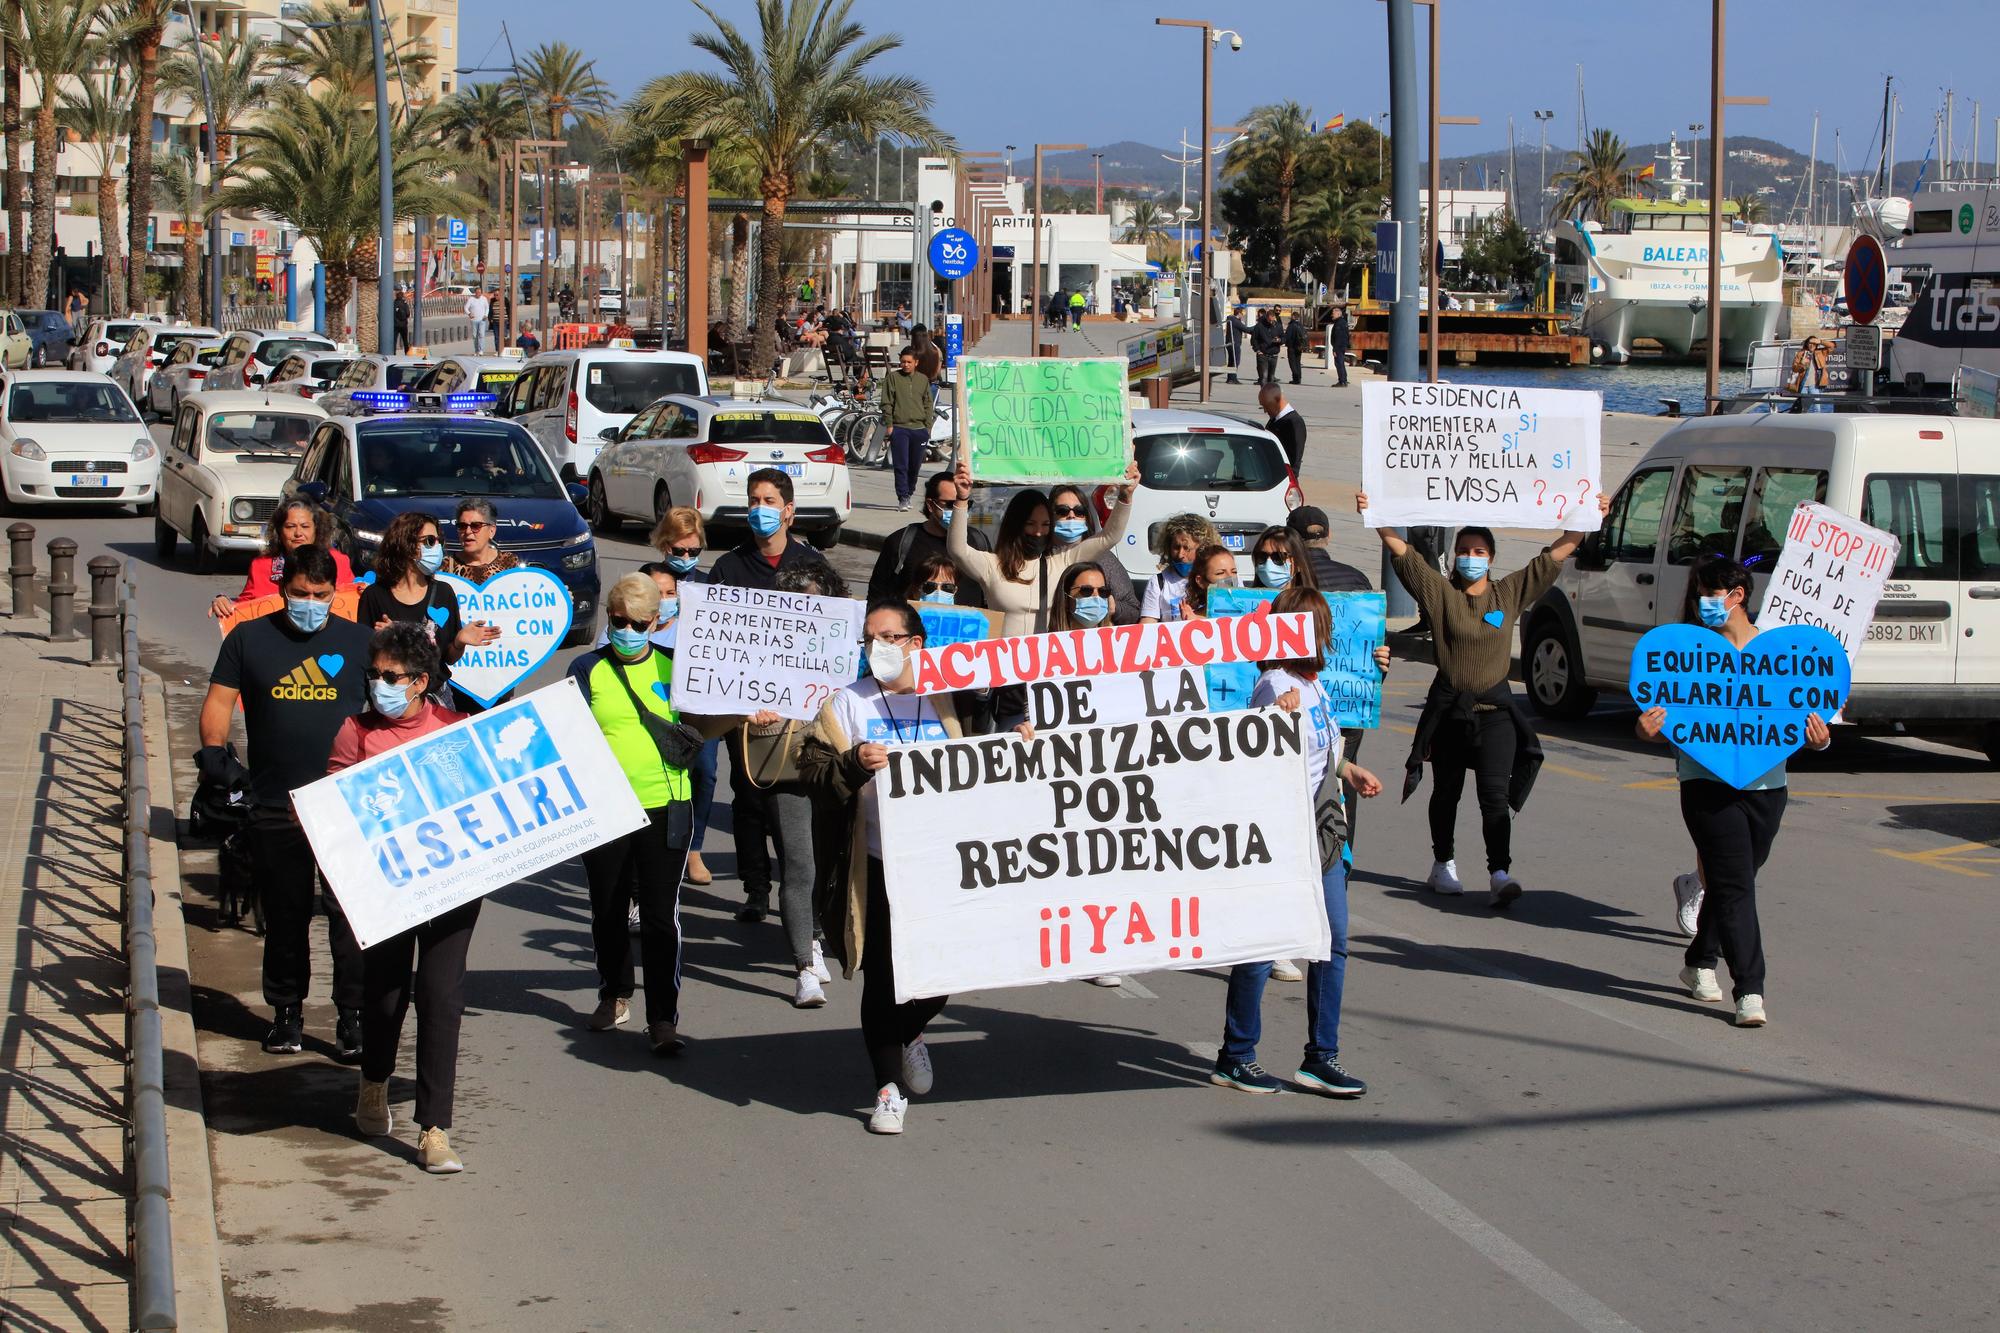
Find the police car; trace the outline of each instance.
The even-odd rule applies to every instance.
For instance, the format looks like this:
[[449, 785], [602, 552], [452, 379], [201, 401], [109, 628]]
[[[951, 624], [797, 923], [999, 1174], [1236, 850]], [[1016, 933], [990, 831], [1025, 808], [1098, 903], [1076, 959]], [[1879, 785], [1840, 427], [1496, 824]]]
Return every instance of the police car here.
[[349, 415], [334, 415], [316, 428], [283, 495], [304, 500], [333, 519], [357, 572], [371, 569], [385, 529], [397, 515], [414, 511], [434, 517], [447, 548], [457, 548], [456, 513], [461, 499], [479, 498], [491, 502], [497, 517], [497, 544], [526, 563], [545, 569], [565, 583], [575, 608], [571, 642], [586, 642], [592, 634], [600, 586], [594, 542], [579, 510], [582, 487], [566, 487], [534, 438], [518, 424], [486, 415], [494, 400], [490, 393], [457, 393], [433, 396], [362, 390], [345, 399]]

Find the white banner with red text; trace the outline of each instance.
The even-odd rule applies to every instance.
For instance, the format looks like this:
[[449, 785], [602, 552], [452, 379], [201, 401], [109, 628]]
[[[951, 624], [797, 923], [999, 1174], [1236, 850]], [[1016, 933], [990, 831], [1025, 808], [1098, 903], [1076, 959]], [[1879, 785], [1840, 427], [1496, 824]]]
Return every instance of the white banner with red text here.
[[914, 659], [915, 691], [922, 694], [1183, 668], [1200, 668], [1227, 663], [1300, 660], [1314, 656], [1313, 618], [1305, 612], [1090, 628], [954, 644], [922, 650]]

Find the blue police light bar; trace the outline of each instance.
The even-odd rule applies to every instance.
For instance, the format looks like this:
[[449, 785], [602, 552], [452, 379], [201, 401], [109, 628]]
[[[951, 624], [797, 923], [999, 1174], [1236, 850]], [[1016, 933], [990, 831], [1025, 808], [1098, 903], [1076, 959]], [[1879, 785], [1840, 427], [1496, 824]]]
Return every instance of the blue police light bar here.
[[409, 408], [411, 399], [409, 394], [392, 391], [373, 391], [359, 390], [353, 392], [351, 396], [353, 402], [358, 405], [380, 411], [404, 411]]
[[498, 398], [496, 394], [488, 392], [463, 391], [443, 394], [443, 404], [446, 411], [476, 411], [493, 407], [497, 405]]

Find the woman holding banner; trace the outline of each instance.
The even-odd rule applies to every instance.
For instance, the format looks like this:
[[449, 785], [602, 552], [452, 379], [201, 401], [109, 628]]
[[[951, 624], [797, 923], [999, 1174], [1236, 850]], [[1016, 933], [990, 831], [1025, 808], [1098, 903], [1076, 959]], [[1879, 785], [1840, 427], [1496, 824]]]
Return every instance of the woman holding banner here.
[[[1421, 781], [1423, 763], [1430, 762], [1435, 780], [1428, 813], [1434, 860], [1426, 882], [1431, 891], [1450, 896], [1464, 893], [1455, 862], [1455, 823], [1467, 769], [1474, 771], [1494, 909], [1506, 909], [1524, 892], [1511, 873], [1511, 818], [1524, 804], [1543, 760], [1538, 736], [1508, 681], [1518, 621], [1557, 581], [1562, 563], [1575, 553], [1586, 533], [1568, 530], [1525, 567], [1497, 581], [1488, 576], [1498, 544], [1487, 527], [1461, 527], [1455, 539], [1453, 576], [1448, 579], [1391, 526], [1377, 529], [1397, 573], [1431, 625], [1437, 670], [1419, 719], [1415, 742], [1406, 764], [1405, 800]], [[1610, 494], [1600, 491], [1597, 498], [1600, 514], [1608, 510]], [[1368, 510], [1366, 493], [1357, 493], [1357, 509], [1365, 516]]]
[[[301, 499], [281, 502], [266, 524], [264, 552], [252, 558], [244, 586], [234, 598], [219, 594], [210, 606], [210, 617], [220, 620], [229, 616], [239, 603], [277, 595], [283, 576], [283, 559], [286, 553], [309, 544], [327, 550], [335, 565], [335, 588], [347, 588], [356, 581], [347, 557], [330, 545], [332, 532], [323, 530], [321, 512]], [[324, 523], [330, 527], [330, 516]]]
[[[417, 1013], [415, 1118], [420, 1130], [417, 1161], [432, 1174], [458, 1173], [464, 1166], [450, 1144], [467, 956], [483, 899], [475, 898], [365, 950], [360, 1079], [354, 1118], [362, 1134], [385, 1137], [393, 1128], [388, 1089], [405, 1018], [414, 997]], [[414, 625], [398, 622], [374, 632], [366, 675], [370, 709], [345, 721], [334, 740], [327, 772], [335, 773], [456, 723], [466, 716], [429, 700], [438, 674], [437, 652], [432, 640]]]
[[393, 623], [411, 624], [430, 639], [438, 651], [439, 664], [431, 687], [441, 694], [450, 680], [450, 665], [458, 660], [467, 647], [487, 644], [501, 637], [499, 627], [483, 622], [463, 624], [455, 591], [436, 577], [445, 561], [439, 525], [433, 517], [414, 511], [397, 515], [384, 531], [375, 561], [376, 580], [361, 593], [358, 618], [361, 624], [379, 630]]
[[[1698, 853], [1701, 882], [1705, 887], [1693, 939], [1687, 948], [1679, 978], [1696, 1001], [1717, 1002], [1722, 998], [1714, 967], [1720, 957], [1732, 974], [1736, 1026], [1762, 1027], [1767, 1021], [1764, 1005], [1765, 965], [1755, 898], [1755, 877], [1768, 857], [1787, 803], [1787, 769], [1784, 761], [1739, 790], [1722, 781], [1684, 753], [1675, 750], [1682, 817]], [[1754, 588], [1748, 570], [1733, 559], [1719, 556], [1703, 558], [1689, 571], [1684, 619], [1719, 633], [1740, 650], [1760, 631], [1748, 618], [1747, 604]], [[1636, 730], [1642, 740], [1660, 742], [1667, 710], [1656, 706], [1639, 716]], [[1816, 711], [1808, 715], [1805, 728], [1808, 748], [1821, 752], [1831, 746], [1830, 728]]]
[[[1319, 851], [1325, 907], [1331, 933], [1330, 959], [1307, 963], [1307, 1042], [1294, 1080], [1303, 1089], [1331, 1097], [1354, 1098], [1365, 1095], [1367, 1084], [1347, 1073], [1339, 1063], [1338, 1031], [1347, 955], [1347, 915], [1346, 873], [1341, 853], [1345, 836], [1341, 783], [1348, 780], [1362, 796], [1373, 797], [1383, 790], [1378, 778], [1342, 757], [1341, 734], [1319, 678], [1332, 636], [1332, 615], [1323, 597], [1313, 589], [1295, 585], [1279, 594], [1272, 607], [1276, 613], [1306, 613], [1312, 617], [1315, 633], [1315, 655], [1305, 659], [1265, 663], [1251, 699], [1252, 708], [1273, 706], [1306, 718], [1306, 779], [1321, 832]], [[1226, 1000], [1224, 1036], [1210, 1082], [1252, 1093], [1277, 1093], [1283, 1086], [1261, 1068], [1257, 1060], [1263, 990], [1273, 966], [1270, 962], [1237, 964], [1231, 969]]]
[[[1076, 486], [1064, 484], [1052, 488], [1049, 496], [1053, 519], [1050, 552], [1058, 556], [1071, 547], [1089, 539], [1097, 527], [1094, 511], [1084, 491]], [[1116, 558], [1114, 545], [1110, 558], [1099, 564], [1115, 605], [1109, 623], [1125, 625], [1138, 623], [1140, 603], [1129, 576]]]

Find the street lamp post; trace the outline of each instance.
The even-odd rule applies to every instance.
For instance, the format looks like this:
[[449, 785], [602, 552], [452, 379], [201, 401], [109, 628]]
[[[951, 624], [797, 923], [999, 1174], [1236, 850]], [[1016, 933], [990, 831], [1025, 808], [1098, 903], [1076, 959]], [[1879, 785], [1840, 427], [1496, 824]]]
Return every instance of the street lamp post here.
[[1724, 109], [1726, 105], [1769, 105], [1768, 96], [1727, 97], [1724, 93], [1726, 0], [1712, 0], [1711, 119], [1707, 288], [1708, 314], [1705, 384], [1706, 407], [1712, 413], [1718, 396], [1722, 337], [1722, 292], [1721, 269], [1722, 245], [1722, 204], [1726, 196], [1724, 185]]
[[1205, 403], [1210, 399], [1209, 281], [1213, 260], [1213, 165], [1210, 147], [1212, 136], [1212, 61], [1214, 47], [1225, 34], [1231, 39], [1231, 50], [1242, 50], [1242, 36], [1233, 30], [1216, 28], [1208, 21], [1156, 17], [1156, 25], [1195, 28], [1202, 33], [1202, 183], [1201, 206], [1202, 234], [1197, 260], [1201, 273], [1197, 330], [1197, 345], [1199, 400]]
[[386, 354], [394, 350], [394, 224], [395, 212], [392, 159], [381, 8], [378, 0], [367, 0], [374, 69], [380, 240], [378, 278], [378, 350]]
[[1095, 189], [1095, 197], [1094, 212], [1101, 215], [1104, 211], [1104, 204], [1102, 170], [1103, 152], [1094, 152], [1092, 155], [1094, 163]]
[[1079, 151], [1088, 147], [1083, 144], [1047, 144], [1037, 143], [1034, 148], [1033, 264], [1032, 265], [1035, 295], [1028, 322], [1030, 331], [1030, 356], [1040, 356], [1040, 331], [1039, 318], [1044, 294], [1045, 280], [1041, 258], [1043, 168], [1043, 152], [1048, 151]]
[[1538, 237], [1547, 230], [1547, 175], [1546, 168], [1547, 146], [1547, 124], [1554, 118], [1555, 112], [1551, 110], [1534, 110], [1533, 114], [1538, 123], [1540, 134], [1540, 162], [1537, 199], [1538, 203]]
[[[202, 36], [191, 0], [183, 0], [195, 41], [194, 54], [201, 84], [207, 128], [206, 149], [210, 164], [210, 194], [221, 185], [222, 165], [218, 150], [218, 139], [207, 69], [207, 57], [201, 43]], [[209, 269], [208, 296], [209, 318], [220, 326], [223, 279], [223, 222], [220, 211], [211, 214], [209, 225]], [[319, 282], [324, 285], [325, 259], [322, 255]], [[196, 312], [183, 312], [191, 323], [197, 319]]]
[[1437, 382], [1439, 372], [1440, 346], [1439, 314], [1442, 295], [1440, 126], [1445, 125], [1478, 125], [1478, 117], [1445, 117], [1440, 114], [1440, 100], [1441, 0], [1413, 0], [1417, 4], [1429, 7], [1429, 156], [1427, 257], [1430, 268], [1429, 305], [1426, 322], [1427, 380]]

